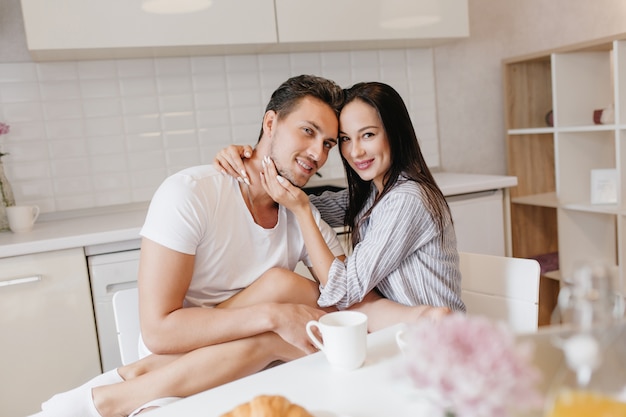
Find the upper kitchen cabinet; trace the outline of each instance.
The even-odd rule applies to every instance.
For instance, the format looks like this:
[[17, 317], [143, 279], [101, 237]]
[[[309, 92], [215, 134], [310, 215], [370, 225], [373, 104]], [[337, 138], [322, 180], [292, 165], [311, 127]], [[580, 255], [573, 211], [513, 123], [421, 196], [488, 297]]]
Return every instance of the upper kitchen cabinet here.
[[468, 7], [467, 0], [285, 0], [275, 0], [279, 43], [301, 43], [321, 42], [339, 46], [347, 45], [351, 47], [370, 46], [430, 46], [440, 43], [469, 36]]
[[[28, 46], [34, 60], [95, 59], [187, 55], [338, 50], [395, 47], [426, 47], [469, 36], [468, 9], [467, 0], [203, 0], [116, 0], [87, 2], [80, 0], [21, 0]], [[154, 7], [184, 7], [177, 10], [158, 10], [155, 14]]]
[[245, 45], [245, 51], [255, 52], [277, 42], [274, 0], [118, 0], [99, 1], [67, 0], [51, 1], [45, 0], [21, 0], [28, 47], [35, 60], [136, 57], [159, 55], [179, 55], [184, 54], [237, 52], [239, 46]]

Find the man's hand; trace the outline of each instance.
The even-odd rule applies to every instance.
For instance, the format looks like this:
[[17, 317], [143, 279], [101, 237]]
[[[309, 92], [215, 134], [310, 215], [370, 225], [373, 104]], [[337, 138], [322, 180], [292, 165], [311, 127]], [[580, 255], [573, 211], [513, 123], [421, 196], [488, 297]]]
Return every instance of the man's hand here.
[[313, 345], [306, 332], [306, 324], [312, 320], [319, 320], [326, 312], [320, 309], [301, 304], [273, 304], [272, 307], [279, 310], [275, 317], [275, 323], [273, 323], [273, 331], [288, 343], [296, 347], [307, 354], [316, 352], [317, 348]]

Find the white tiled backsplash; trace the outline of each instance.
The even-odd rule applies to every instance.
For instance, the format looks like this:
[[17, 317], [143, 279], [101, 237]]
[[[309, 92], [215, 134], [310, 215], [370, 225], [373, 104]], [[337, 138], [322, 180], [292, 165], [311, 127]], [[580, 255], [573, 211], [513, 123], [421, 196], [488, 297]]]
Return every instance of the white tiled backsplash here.
[[[327, 77], [346, 87], [360, 81], [383, 81], [395, 87], [405, 100], [429, 166], [439, 166], [439, 152], [432, 48], [414, 49], [169, 58], [0, 64], [0, 121], [11, 125], [10, 134], [0, 136], [0, 150], [10, 153], [2, 159], [18, 204], [39, 204], [43, 213], [147, 201], [165, 177], [185, 167], [211, 163], [216, 152], [230, 143], [255, 144], [265, 106], [273, 90], [290, 76], [306, 73]], [[333, 149], [332, 156], [319, 172], [326, 178], [343, 177], [343, 168], [337, 151]]]

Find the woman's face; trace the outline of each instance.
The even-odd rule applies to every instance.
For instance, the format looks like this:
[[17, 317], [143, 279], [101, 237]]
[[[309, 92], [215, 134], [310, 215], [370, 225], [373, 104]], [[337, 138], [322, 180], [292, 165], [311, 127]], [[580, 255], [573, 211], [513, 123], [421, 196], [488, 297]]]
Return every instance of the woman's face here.
[[340, 151], [349, 164], [364, 181], [373, 181], [379, 192], [384, 188], [383, 178], [391, 166], [391, 152], [388, 139], [377, 111], [371, 106], [357, 99], [347, 104], [342, 110], [340, 116], [339, 137]]

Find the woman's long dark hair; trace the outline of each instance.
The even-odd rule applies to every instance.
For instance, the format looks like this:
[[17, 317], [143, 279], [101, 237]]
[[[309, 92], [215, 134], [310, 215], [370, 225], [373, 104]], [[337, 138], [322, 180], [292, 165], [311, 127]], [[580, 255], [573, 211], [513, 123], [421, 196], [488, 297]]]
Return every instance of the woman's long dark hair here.
[[396, 184], [403, 176], [419, 184], [425, 199], [425, 204], [442, 235], [447, 220], [451, 218], [449, 207], [441, 191], [437, 185], [426, 163], [419, 146], [417, 137], [404, 101], [395, 89], [386, 84], [378, 82], [366, 82], [356, 84], [345, 90], [345, 97], [344, 106], [355, 100], [360, 100], [376, 109], [381, 121], [389, 142], [391, 155], [391, 165], [384, 179], [384, 187], [377, 197], [373, 205], [361, 218], [357, 217], [363, 208], [371, 191], [371, 181], [364, 181], [359, 176], [350, 166], [342, 154], [341, 156], [348, 180], [350, 197], [345, 222], [351, 229], [353, 246], [360, 242], [359, 224], [368, 217], [375, 206]]

